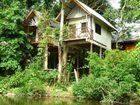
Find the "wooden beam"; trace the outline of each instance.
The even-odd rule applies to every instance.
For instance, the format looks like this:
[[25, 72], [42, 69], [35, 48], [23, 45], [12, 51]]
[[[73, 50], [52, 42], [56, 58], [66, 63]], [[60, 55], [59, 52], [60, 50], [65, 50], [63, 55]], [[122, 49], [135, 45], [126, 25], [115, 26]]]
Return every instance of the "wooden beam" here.
[[78, 82], [79, 81], [78, 76], [76, 69], [74, 69], [74, 71], [76, 82]]
[[95, 40], [92, 40], [86, 39], [86, 41], [92, 43], [97, 46], [102, 47], [102, 48], [107, 49], [106, 45], [103, 44]]
[[83, 39], [78, 39], [80, 40], [76, 40], [70, 41], [72, 40], [65, 42], [67, 46], [75, 45], [84, 44], [90, 43], [85, 41], [87, 40]]
[[93, 50], [93, 44], [91, 42], [90, 47], [90, 51], [92, 54]]
[[64, 78], [63, 78], [66, 83], [67, 80], [67, 69], [66, 71], [67, 67], [66, 69], [67, 65], [68, 52], [68, 48], [65, 44], [63, 47], [63, 53], [62, 57], [63, 61], [63, 70]]
[[[90, 53], [94, 52], [93, 51], [93, 43], [91, 43], [90, 46]], [[91, 67], [89, 67], [89, 74], [91, 74]]]
[[64, 0], [62, 0], [62, 4], [61, 15], [60, 28], [60, 34], [59, 38], [58, 51], [58, 73], [59, 71], [58, 76], [58, 82], [61, 82], [62, 76], [62, 46], [63, 34], [64, 20], [64, 2], [65, 4]]
[[65, 45], [64, 44], [63, 51], [63, 65], [65, 66], [67, 63], [68, 49], [69, 48]]
[[101, 59], [102, 57], [102, 47], [100, 47], [100, 55], [99, 53]]
[[36, 31], [35, 40], [35, 42], [38, 42], [39, 40], [39, 31], [37, 27]]
[[47, 43], [45, 47], [44, 58], [44, 70], [48, 70], [48, 45]]

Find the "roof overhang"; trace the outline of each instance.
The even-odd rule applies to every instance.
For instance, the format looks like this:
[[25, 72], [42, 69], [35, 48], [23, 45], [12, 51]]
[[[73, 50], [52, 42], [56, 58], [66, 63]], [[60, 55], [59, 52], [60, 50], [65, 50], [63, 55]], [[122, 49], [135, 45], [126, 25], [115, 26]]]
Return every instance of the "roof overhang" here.
[[[25, 18], [23, 22], [23, 25], [28, 26], [29, 24], [29, 23], [33, 17], [37, 17], [37, 19], [43, 18], [42, 17], [42, 13], [38, 11], [34, 10], [31, 10]], [[54, 28], [57, 27], [59, 27], [59, 25], [58, 21], [56, 21], [52, 19], [53, 20], [49, 20], [49, 25]]]
[[23, 22], [24, 25], [28, 25], [31, 19], [35, 16], [39, 18], [40, 16], [41, 18], [41, 13], [39, 11], [31, 10], [25, 18]]
[[[76, 4], [78, 6], [83, 10], [89, 15], [90, 15], [94, 16], [107, 25], [112, 29], [115, 31], [117, 31], [117, 29], [112, 25], [102, 16], [98, 13], [83, 3], [78, 0], [69, 0], [69, 2], [65, 4], [64, 11], [66, 12], [64, 13], [66, 18], [66, 16], [67, 16]], [[60, 12], [56, 18], [57, 21], [60, 21], [61, 14], [61, 10]]]
[[[89, 15], [92, 15], [89, 11], [84, 8], [77, 0], [68, 0], [70, 1], [66, 3], [64, 9], [65, 13], [64, 13], [66, 17], [68, 15], [73, 8], [77, 5], [78, 6], [83, 10]], [[61, 10], [56, 18], [56, 21], [60, 21], [61, 14]]]

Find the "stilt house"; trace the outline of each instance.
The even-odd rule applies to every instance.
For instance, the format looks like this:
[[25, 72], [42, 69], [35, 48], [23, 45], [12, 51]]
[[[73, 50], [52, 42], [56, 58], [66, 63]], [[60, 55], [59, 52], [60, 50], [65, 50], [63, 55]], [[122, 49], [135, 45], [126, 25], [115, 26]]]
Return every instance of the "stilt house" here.
[[[66, 24], [68, 28], [67, 33], [68, 33], [67, 37], [63, 37], [62, 46], [63, 44], [63, 52], [62, 56], [66, 64], [67, 63], [71, 63], [74, 70], [75, 69], [80, 73], [78, 74], [88, 73], [87, 70], [89, 68], [83, 68], [84, 66], [87, 62], [85, 59], [87, 56], [87, 51], [96, 52], [101, 56], [105, 50], [107, 50], [111, 49], [111, 43], [112, 37], [111, 33], [112, 31], [116, 31], [115, 27], [108, 22], [105, 18], [95, 11], [83, 3], [78, 0], [68, 0], [70, 1], [66, 3], [64, 9], [64, 24]], [[50, 62], [54, 63], [54, 66], [52, 66], [53, 68], [57, 68], [58, 58], [57, 60], [58, 54], [57, 46], [54, 46], [53, 43], [51, 47], [48, 43], [48, 52], [50, 52], [46, 55], [50, 56], [47, 59], [47, 67], [45, 68], [51, 68], [51, 63]], [[38, 43], [39, 37], [37, 31], [37, 26], [35, 21], [33, 25], [32, 22], [33, 21], [37, 20], [36, 19], [37, 14], [33, 12], [29, 14], [29, 15], [26, 19], [27, 24], [28, 26], [28, 30], [31, 31], [35, 32], [35, 34], [33, 44], [34, 44]], [[57, 21], [60, 22], [61, 16], [61, 11], [56, 18]]]

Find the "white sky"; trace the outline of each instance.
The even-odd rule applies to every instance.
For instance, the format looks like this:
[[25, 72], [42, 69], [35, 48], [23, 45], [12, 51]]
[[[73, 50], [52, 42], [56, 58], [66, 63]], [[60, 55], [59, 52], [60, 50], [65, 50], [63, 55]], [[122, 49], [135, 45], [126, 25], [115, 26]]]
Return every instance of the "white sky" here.
[[113, 7], [116, 9], [118, 9], [120, 6], [120, 2], [119, 4], [120, 0], [108, 0], [112, 6]]

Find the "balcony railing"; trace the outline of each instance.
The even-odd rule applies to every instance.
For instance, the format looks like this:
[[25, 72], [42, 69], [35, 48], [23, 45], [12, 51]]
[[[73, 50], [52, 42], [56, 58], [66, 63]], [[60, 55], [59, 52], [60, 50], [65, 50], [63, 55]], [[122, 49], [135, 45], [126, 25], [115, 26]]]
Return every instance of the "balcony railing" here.
[[[71, 40], [75, 39], [78, 39], [85, 38], [93, 40], [93, 29], [87, 28], [89, 27], [86, 27], [82, 28], [68, 29], [66, 31], [66, 35], [62, 38], [67, 39], [73, 39]], [[30, 37], [31, 43], [34, 44], [39, 43], [39, 41], [41, 37], [39, 33], [36, 33], [34, 36]], [[57, 41], [56, 42], [57, 39], [51, 35], [48, 35], [47, 37], [48, 43], [56, 43]]]
[[89, 27], [85, 27], [83, 28], [69, 29], [68, 32], [68, 38], [66, 39], [75, 39], [82, 38], [93, 39], [93, 29], [87, 28]]

